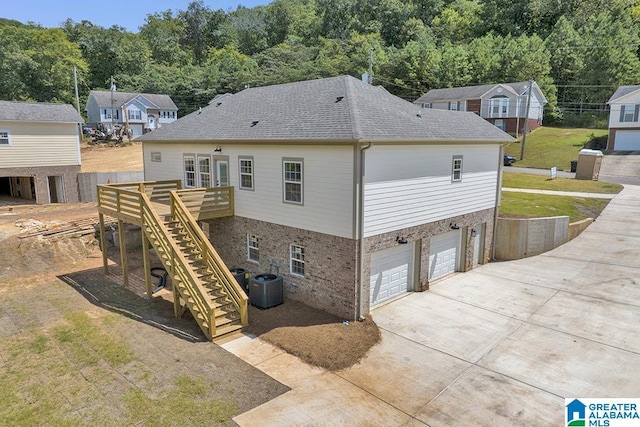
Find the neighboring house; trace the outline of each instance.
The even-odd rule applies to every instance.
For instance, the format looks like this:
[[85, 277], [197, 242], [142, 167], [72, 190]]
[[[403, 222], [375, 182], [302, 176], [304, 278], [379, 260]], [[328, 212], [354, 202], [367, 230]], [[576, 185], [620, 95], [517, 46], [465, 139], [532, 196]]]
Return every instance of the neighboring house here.
[[207, 227], [214, 247], [229, 267], [241, 267], [255, 274], [270, 272], [284, 275], [287, 296], [348, 319], [363, 317], [372, 306], [409, 292], [428, 289], [428, 283], [458, 271], [466, 271], [489, 259], [500, 186], [502, 145], [512, 141], [511, 137], [474, 114], [422, 109], [385, 91], [347, 76], [247, 89], [215, 98], [207, 107], [143, 137], [145, 180], [183, 180], [183, 187], [234, 186], [235, 216], [208, 221]]
[[79, 133], [79, 125], [83, 120], [80, 115], [71, 105], [59, 104], [0, 101], [0, 194], [15, 198], [33, 200], [38, 204], [70, 202], [78, 202], [77, 178], [81, 165]]
[[[517, 83], [507, 83], [476, 86], [436, 89], [431, 90], [414, 102], [424, 108], [464, 111], [475, 113], [504, 131], [515, 135], [523, 133], [527, 114], [527, 100], [529, 92], [529, 82], [521, 82]], [[527, 128], [531, 131], [542, 125], [544, 105], [548, 102], [538, 86], [534, 81], [530, 99]]]
[[114, 125], [121, 125], [128, 124], [135, 136], [145, 133], [177, 120], [178, 116], [178, 108], [168, 95], [159, 94], [131, 93], [115, 91], [91, 91], [87, 100], [86, 108], [88, 123], [96, 126], [101, 124], [105, 129], [109, 129]]
[[639, 121], [640, 101], [640, 85], [633, 86], [622, 86], [618, 88], [608, 101], [610, 107], [609, 132], [607, 150], [616, 151], [633, 151], [640, 150], [640, 125]]

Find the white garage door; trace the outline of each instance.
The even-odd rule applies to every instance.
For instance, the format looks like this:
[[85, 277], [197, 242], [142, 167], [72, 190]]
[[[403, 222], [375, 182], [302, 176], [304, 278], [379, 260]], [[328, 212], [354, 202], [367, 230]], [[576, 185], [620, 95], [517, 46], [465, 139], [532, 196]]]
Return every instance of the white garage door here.
[[412, 286], [413, 259], [414, 253], [414, 244], [408, 243], [371, 254], [371, 268], [370, 283], [371, 305], [377, 304], [390, 299], [408, 291]]
[[429, 280], [434, 280], [450, 274], [456, 271], [460, 242], [460, 234], [459, 230], [454, 230], [449, 232], [432, 237], [430, 243], [429, 268]]
[[631, 151], [636, 151], [640, 150], [640, 130], [617, 130], [615, 134], [615, 143], [614, 150]]
[[138, 136], [143, 134], [143, 125], [139, 124], [133, 124], [129, 126], [132, 128], [132, 133], [134, 136]]

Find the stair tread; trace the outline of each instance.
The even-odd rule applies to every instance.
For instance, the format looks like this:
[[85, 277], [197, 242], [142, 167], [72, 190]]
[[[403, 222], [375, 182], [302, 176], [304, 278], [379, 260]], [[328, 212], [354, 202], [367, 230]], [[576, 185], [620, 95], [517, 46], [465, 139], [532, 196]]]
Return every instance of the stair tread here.
[[228, 324], [220, 327], [216, 327], [216, 334], [215, 336], [216, 338], [224, 335], [232, 333], [239, 330], [243, 328], [243, 325], [240, 323], [235, 323], [233, 324]]

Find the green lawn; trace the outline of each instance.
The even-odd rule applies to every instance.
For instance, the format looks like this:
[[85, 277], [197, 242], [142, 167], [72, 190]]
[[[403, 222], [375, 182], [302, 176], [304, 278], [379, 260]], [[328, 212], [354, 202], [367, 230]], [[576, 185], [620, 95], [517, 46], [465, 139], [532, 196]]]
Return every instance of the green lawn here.
[[618, 184], [595, 181], [558, 178], [552, 180], [546, 176], [511, 172], [506, 168], [503, 177], [503, 187], [512, 188], [535, 189], [561, 191], [599, 193], [606, 193], [617, 194], [624, 188]]
[[556, 196], [537, 194], [510, 192], [502, 192], [502, 200], [500, 208], [500, 217], [523, 218], [558, 216], [568, 215], [571, 223], [587, 218], [596, 218], [610, 201], [605, 199], [581, 198], [565, 196]]
[[505, 150], [506, 154], [514, 155], [518, 160], [514, 165], [515, 166], [549, 169], [555, 166], [560, 170], [570, 170], [572, 160], [577, 160], [579, 152], [590, 139], [592, 135], [598, 137], [608, 134], [606, 129], [561, 128], [541, 127], [526, 136], [524, 159], [520, 161], [521, 142], [515, 142], [508, 145]]

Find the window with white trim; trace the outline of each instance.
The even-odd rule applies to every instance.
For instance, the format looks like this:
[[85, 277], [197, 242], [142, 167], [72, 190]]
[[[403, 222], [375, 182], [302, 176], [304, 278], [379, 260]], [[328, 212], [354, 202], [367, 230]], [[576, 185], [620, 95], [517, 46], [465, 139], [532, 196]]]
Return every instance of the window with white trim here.
[[259, 241], [257, 235], [247, 234], [247, 260], [252, 261], [259, 262]]
[[10, 131], [8, 130], [1, 130], [0, 128], [0, 145], [10, 145], [11, 141], [10, 135]]
[[452, 182], [458, 182], [462, 180], [462, 176], [463, 158], [462, 156], [454, 156], [452, 162]]
[[295, 275], [304, 276], [305, 272], [305, 268], [304, 247], [291, 244], [290, 247], [290, 272]]
[[290, 203], [303, 204], [303, 160], [283, 160], [283, 183], [284, 201]]
[[247, 157], [240, 157], [239, 160], [239, 165], [240, 179], [239, 188], [243, 189], [254, 190], [254, 180], [253, 171], [254, 173], [253, 164], [253, 158]]
[[185, 187], [190, 188], [195, 188], [196, 184], [196, 177], [195, 156], [184, 156], [184, 181]]
[[209, 157], [198, 157], [198, 168], [199, 186], [202, 188], [207, 188], [211, 187], [211, 161]]
[[629, 104], [621, 105], [620, 118], [619, 122], [638, 122], [638, 120], [640, 105]]
[[455, 101], [457, 102], [449, 102], [448, 109], [454, 111], [460, 111], [461, 105], [460, 101]]
[[129, 120], [140, 120], [142, 119], [141, 112], [140, 110], [131, 108], [128, 111], [128, 116]]

